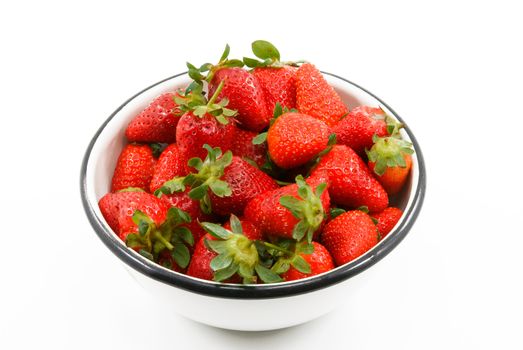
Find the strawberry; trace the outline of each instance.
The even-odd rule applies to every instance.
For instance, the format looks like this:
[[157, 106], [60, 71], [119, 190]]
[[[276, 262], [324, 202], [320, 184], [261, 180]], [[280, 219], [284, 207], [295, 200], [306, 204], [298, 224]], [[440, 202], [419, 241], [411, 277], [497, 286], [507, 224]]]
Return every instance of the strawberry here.
[[187, 173], [187, 160], [183, 158], [177, 144], [171, 144], [162, 152], [157, 162], [149, 188], [151, 193], [153, 193], [157, 190], [167, 181], [178, 176], [185, 176]]
[[226, 150], [230, 150], [236, 130], [235, 122], [233, 118], [237, 112], [226, 108], [227, 102], [225, 99], [215, 103], [221, 88], [220, 87], [208, 102], [203, 95], [201, 85], [194, 83], [186, 91], [185, 96], [176, 99], [185, 114], [181, 117], [176, 130], [176, 137], [181, 157], [188, 160], [193, 157], [204, 158], [206, 153], [202, 146], [206, 144]]
[[260, 168], [264, 165], [266, 161], [267, 151], [267, 147], [266, 143], [257, 144], [253, 144], [253, 140], [258, 134], [255, 132], [243, 130], [239, 128], [235, 131], [235, 136], [231, 148], [233, 155], [240, 157], [245, 160], [251, 163], [255, 163]]
[[[217, 94], [219, 99], [228, 99], [228, 107], [238, 111], [237, 122], [245, 129], [259, 132], [268, 126], [271, 117], [271, 113], [266, 104], [264, 92], [257, 78], [249, 72], [243, 69], [243, 62], [235, 59], [228, 59], [230, 49], [227, 44], [226, 47], [217, 65], [208, 64], [204, 64], [199, 69], [188, 62], [189, 74], [195, 80], [200, 82], [205, 79], [208, 83], [209, 95]], [[223, 86], [220, 92], [218, 87], [222, 84]], [[208, 72], [206, 76], [203, 75], [204, 72]]]
[[297, 176], [295, 184], [285, 186], [260, 195], [250, 201], [245, 209], [244, 214], [246, 219], [256, 224], [262, 231], [264, 235], [288, 238], [293, 238], [299, 241], [305, 237], [310, 243], [314, 234], [318, 233], [328, 213], [330, 203], [329, 194], [325, 190], [327, 187], [326, 179], [319, 179], [310, 180], [307, 184], [302, 176]]
[[212, 191], [212, 183], [211, 186], [210, 199], [215, 212], [220, 215], [225, 215], [231, 213], [239, 214], [243, 213], [245, 207], [251, 199], [268, 191], [279, 188], [276, 182], [269, 176], [257, 168], [238, 157], [233, 156], [231, 164], [224, 169], [224, 174], [221, 180], [228, 184], [231, 191], [231, 196], [221, 196]]
[[102, 214], [110, 226], [128, 246], [151, 260], [158, 261], [164, 249], [168, 250], [171, 254], [179, 269], [183, 269], [187, 267], [190, 255], [186, 245], [192, 245], [194, 241], [190, 231], [182, 225], [189, 223], [191, 219], [187, 213], [176, 208], [171, 208], [167, 202], [143, 191], [136, 190], [127, 192], [108, 193], [100, 199], [99, 206]]
[[205, 234], [195, 245], [194, 250], [189, 265], [187, 269], [187, 275], [198, 278], [206, 280], [213, 280], [213, 271], [210, 266], [210, 263], [218, 254], [206, 246], [206, 240], [211, 240], [214, 238], [209, 234]]
[[331, 127], [335, 125], [348, 111], [341, 98], [331, 85], [330, 86], [321, 73], [315, 66], [309, 63], [305, 63], [297, 70], [296, 77], [296, 105], [299, 112], [309, 115], [322, 121]]
[[334, 264], [331, 256], [327, 249], [322, 245], [317, 242], [312, 242], [313, 247], [313, 251], [307, 254], [303, 252], [299, 255], [308, 263], [309, 267], [308, 272], [302, 272], [295, 267], [290, 265], [288, 270], [281, 275], [283, 279], [287, 281], [296, 280], [320, 274], [328, 271], [334, 268]]
[[376, 212], [385, 209], [388, 205], [388, 195], [378, 181], [374, 178], [364, 162], [351, 148], [343, 145], [334, 145], [331, 151], [323, 156], [311, 174], [311, 177], [316, 177], [318, 172], [327, 172], [330, 180], [329, 191], [332, 201], [341, 206], [346, 206], [352, 208], [357, 208], [362, 206], [366, 206], [370, 212]]
[[195, 168], [197, 172], [182, 178], [175, 178], [165, 183], [159, 190], [163, 193], [168, 194], [185, 190], [187, 186], [191, 187], [189, 197], [200, 201], [200, 206], [204, 213], [208, 214], [212, 211], [220, 215], [226, 215], [232, 213], [241, 214], [249, 201], [256, 196], [279, 187], [277, 183], [268, 175], [237, 156], [233, 156], [231, 150], [222, 155], [220, 148], [212, 148], [208, 145], [203, 145], [208, 154], [204, 161], [199, 158], [194, 158], [189, 161], [189, 165]]
[[381, 137], [389, 135], [387, 126], [393, 122], [381, 108], [377, 108], [366, 106], [358, 106], [352, 110], [341, 120], [333, 127], [333, 131], [336, 135], [338, 144], [342, 144], [348, 146], [361, 156], [365, 155], [365, 149], [370, 149], [373, 144], [372, 138], [375, 134]]
[[136, 191], [125, 191], [114, 193], [109, 193], [100, 199], [99, 206], [103, 216], [116, 234], [125, 242], [129, 233], [137, 232], [137, 225], [133, 222], [132, 217], [135, 211], [139, 210], [149, 217], [159, 226], [165, 220], [169, 206], [158, 198], [146, 192]]
[[376, 225], [382, 239], [392, 230], [403, 214], [402, 210], [398, 208], [394, 207], [388, 207], [382, 211], [371, 215], [373, 219], [377, 221]]
[[327, 224], [324, 229], [321, 236], [321, 241], [325, 247], [331, 254], [337, 266], [339, 266], [352, 261], [366, 252], [376, 245], [378, 241], [378, 234], [376, 226], [369, 215], [359, 210], [349, 211], [338, 216]]
[[111, 191], [114, 192], [130, 187], [139, 188], [144, 190], [148, 190], [153, 174], [156, 161], [153, 155], [151, 147], [147, 145], [131, 144], [127, 144], [120, 154], [114, 171], [112, 180]]
[[276, 103], [280, 103], [284, 108], [292, 109], [296, 107], [296, 88], [295, 79], [297, 68], [286, 65], [278, 68], [268, 67], [258, 67], [253, 69], [252, 74], [259, 82], [264, 92], [268, 111], [274, 110]]
[[381, 138], [376, 136], [373, 138], [374, 144], [371, 149], [367, 153], [369, 159], [368, 164], [369, 168], [377, 175], [376, 177], [385, 189], [389, 195], [398, 194], [404, 186], [412, 166], [412, 159], [411, 154], [413, 154], [412, 144], [395, 136], [385, 137]]
[[329, 138], [331, 131], [329, 127], [322, 121], [301, 113], [297, 113], [287, 112], [278, 117], [270, 127], [267, 136], [267, 141], [269, 154], [273, 162], [281, 168], [288, 169], [303, 165], [311, 160], [328, 146]]
[[261, 260], [254, 240], [247, 236], [247, 231], [243, 232], [242, 223], [236, 216], [231, 215], [230, 222], [231, 231], [217, 224], [205, 222], [201, 224], [209, 233], [200, 240], [196, 247], [186, 274], [191, 276], [209, 280], [229, 282], [235, 283], [240, 282], [247, 284], [256, 283], [259, 279], [266, 283], [279, 282], [283, 280], [275, 273], [264, 266]]
[[296, 104], [296, 88], [295, 79], [297, 68], [296, 62], [281, 62], [279, 52], [273, 44], [263, 40], [257, 40], [252, 43], [252, 50], [255, 56], [264, 61], [260, 61], [255, 59], [244, 57], [243, 61], [246, 66], [253, 68], [252, 73], [258, 80], [264, 92], [265, 98], [267, 105], [268, 111], [273, 111], [278, 102], [283, 108], [294, 109]]
[[263, 91], [256, 77], [244, 69], [237, 67], [231, 68], [221, 68], [214, 74], [213, 78], [209, 83], [209, 94], [213, 94], [217, 90], [217, 86], [224, 81], [224, 87], [219, 97], [229, 99], [229, 107], [238, 111], [238, 122], [243, 128], [254, 131], [261, 131], [269, 125], [271, 114], [266, 104]]
[[152, 142], [171, 143], [175, 141], [177, 124], [182, 113], [178, 106], [174, 100], [176, 93], [171, 92], [167, 92], [154, 99], [149, 106], [132, 119], [125, 131], [126, 136], [129, 141], [133, 142], [154, 143]]

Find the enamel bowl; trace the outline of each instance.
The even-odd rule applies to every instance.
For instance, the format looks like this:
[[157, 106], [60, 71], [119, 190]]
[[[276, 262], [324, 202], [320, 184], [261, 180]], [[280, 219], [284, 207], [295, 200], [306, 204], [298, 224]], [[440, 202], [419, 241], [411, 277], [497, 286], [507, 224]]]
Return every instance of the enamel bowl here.
[[[141, 91], [122, 104], [102, 125], [91, 140], [84, 157], [81, 170], [81, 193], [84, 209], [95, 232], [103, 242], [125, 265], [137, 282], [161, 301], [163, 306], [188, 318], [212, 326], [234, 330], [257, 331], [283, 328], [303, 323], [316, 318], [332, 310], [350, 295], [351, 291], [364, 281], [365, 271], [378, 262], [400, 243], [412, 227], [422, 206], [426, 184], [424, 163], [420, 147], [407, 124], [402, 131], [404, 138], [412, 142], [415, 150], [411, 174], [406, 189], [391, 203], [403, 209], [404, 214], [393, 230], [371, 250], [354, 261], [323, 274], [296, 281], [262, 285], [250, 285], [223, 284], [193, 278], [164, 268], [148, 260], [126, 246], [109, 227], [98, 208], [98, 200], [110, 190], [110, 183], [117, 158], [125, 142], [124, 130], [130, 120], [148, 105], [151, 100], [162, 93], [184, 87], [191, 81], [185, 72], [161, 81]], [[405, 123], [389, 106], [371, 93], [351, 82], [334, 74], [324, 73], [327, 80], [338, 92], [350, 109], [363, 104], [382, 107], [388, 114]]]

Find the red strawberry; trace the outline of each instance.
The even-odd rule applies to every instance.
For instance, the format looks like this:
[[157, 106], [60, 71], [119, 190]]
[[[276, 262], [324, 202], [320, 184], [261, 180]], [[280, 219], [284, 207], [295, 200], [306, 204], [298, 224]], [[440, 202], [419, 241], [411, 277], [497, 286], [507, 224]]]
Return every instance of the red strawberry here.
[[231, 213], [241, 214], [249, 201], [256, 196], [279, 187], [276, 182], [269, 176], [257, 168], [246, 162], [240, 158], [232, 155], [230, 151], [221, 156], [221, 151], [218, 147], [213, 149], [206, 145], [205, 146], [209, 153], [204, 162], [200, 160], [191, 164], [197, 169], [198, 173], [189, 175], [182, 181], [186, 185], [191, 186], [192, 189], [190, 193], [191, 198], [201, 200], [202, 208], [206, 212], [212, 211], [220, 215], [227, 215]]
[[238, 122], [243, 128], [254, 131], [260, 131], [267, 127], [272, 116], [266, 104], [263, 90], [256, 76], [241, 68], [237, 67], [231, 68], [221, 68], [215, 72], [212, 79], [209, 83], [209, 94], [211, 95], [215, 93], [219, 84], [224, 83], [222, 91], [218, 96], [222, 99], [227, 98], [229, 102], [228, 106], [232, 109], [237, 110], [238, 114], [237, 118]]
[[358, 210], [354, 210], [341, 214], [326, 225], [321, 236], [321, 241], [325, 247], [331, 254], [337, 266], [347, 263], [357, 258], [369, 250], [377, 244], [378, 240], [378, 232], [370, 216], [362, 211]]
[[371, 215], [377, 221], [376, 225], [382, 239], [392, 230], [403, 214], [402, 210], [398, 208], [392, 207], [388, 207], [382, 211]]
[[244, 213], [245, 218], [254, 223], [260, 228], [264, 235], [275, 236], [300, 240], [305, 236], [310, 243], [314, 234], [319, 232], [329, 210], [330, 202], [328, 191], [325, 190], [327, 186], [326, 179], [309, 179], [307, 184], [300, 175], [296, 179], [297, 184], [290, 185], [265, 193], [254, 198], [246, 207]]
[[145, 190], [149, 190], [149, 185], [153, 176], [154, 168], [156, 160], [153, 156], [152, 149], [148, 145], [128, 144], [123, 149], [118, 159], [113, 176], [112, 181], [111, 191], [114, 192], [131, 187], [138, 188]]
[[210, 280], [221, 281], [229, 283], [256, 283], [259, 278], [266, 283], [277, 282], [281, 281], [278, 275], [268, 269], [261, 264], [257, 249], [252, 238], [257, 238], [260, 232], [256, 233], [256, 237], [250, 237], [246, 235], [257, 231], [243, 230], [243, 224], [236, 216], [231, 216], [230, 223], [231, 231], [219, 225], [211, 223], [201, 223], [209, 233], [202, 238], [197, 244], [187, 271], [189, 276]]
[[336, 135], [338, 144], [342, 144], [348, 146], [361, 156], [365, 155], [365, 149], [370, 149], [373, 144], [372, 140], [374, 135], [383, 136], [388, 136], [386, 116], [387, 116], [381, 108], [377, 108], [366, 106], [358, 106], [352, 110], [341, 120], [333, 127], [333, 131]]
[[243, 130], [238, 128], [236, 131], [231, 148], [233, 155], [255, 162], [259, 166], [257, 167], [262, 167], [266, 161], [267, 149], [266, 143], [263, 143], [255, 145], [252, 143], [254, 136], [255, 138], [258, 134], [255, 132]]
[[175, 141], [176, 133], [176, 127], [179, 119], [182, 114], [174, 100], [176, 93], [171, 92], [167, 92], [154, 99], [149, 106], [134, 118], [127, 127], [125, 134], [129, 141], [134, 142], [138, 142], [151, 143], [155, 142], [170, 143]]
[[351, 148], [343, 145], [335, 145], [330, 152], [323, 156], [310, 176], [315, 177], [317, 172], [327, 172], [330, 180], [329, 191], [332, 201], [338, 205], [353, 208], [364, 206], [368, 207], [370, 212], [376, 212], [385, 209], [388, 205], [388, 195], [378, 181], [374, 178], [364, 162]]
[[308, 273], [301, 272], [297, 269], [291, 265], [287, 271], [282, 274], [282, 278], [287, 281], [297, 280], [300, 279], [320, 274], [329, 271], [335, 267], [331, 256], [327, 249], [322, 245], [316, 242], [311, 242], [314, 248], [313, 252], [309, 254], [301, 253], [301, 257], [309, 264], [310, 268], [310, 272]]
[[269, 129], [267, 136], [268, 149], [271, 158], [275, 164], [284, 169], [290, 169], [307, 163], [327, 147], [331, 130], [324, 122], [304, 114], [288, 112], [283, 114], [276, 119]]
[[284, 108], [292, 109], [296, 107], [296, 88], [295, 79], [297, 68], [286, 65], [283, 66], [278, 68], [268, 67], [260, 67], [254, 68], [252, 73], [258, 80], [264, 92], [268, 111], [273, 111], [277, 102]]
[[213, 280], [213, 271], [210, 266], [210, 262], [219, 254], [207, 248], [205, 241], [215, 239], [209, 234], [205, 234], [195, 245], [193, 254], [187, 270], [187, 275], [198, 278], [208, 280]]
[[[230, 49], [227, 45], [217, 65], [205, 64], [199, 69], [188, 62], [189, 75], [198, 82], [204, 80], [208, 81], [209, 95], [218, 95], [218, 99], [227, 99], [229, 108], [238, 111], [237, 121], [242, 128], [259, 132], [268, 126], [271, 118], [271, 112], [267, 107], [264, 92], [257, 78], [249, 72], [241, 68], [244, 65], [242, 61], [235, 59], [227, 59]], [[220, 92], [218, 91], [220, 85], [224, 85]], [[206, 77], [201, 73], [207, 73]]]
[[376, 136], [374, 138], [374, 144], [371, 149], [367, 153], [369, 160], [368, 164], [370, 169], [377, 175], [376, 177], [385, 189], [389, 195], [394, 195], [401, 191], [407, 179], [412, 166], [412, 159], [411, 154], [413, 154], [412, 144], [393, 136], [381, 138]]
[[180, 107], [185, 113], [180, 119], [176, 131], [176, 136], [177, 142], [182, 158], [189, 159], [195, 157], [204, 159], [206, 152], [203, 148], [204, 143], [214, 147], [219, 147], [225, 151], [231, 148], [236, 130], [234, 119], [232, 118], [237, 112], [224, 107], [228, 104], [225, 100], [215, 103], [216, 99], [219, 94], [219, 89], [207, 102], [202, 93], [202, 89], [200, 85], [195, 84], [194, 88], [184, 97], [176, 100], [180, 102]]
[[315, 66], [309, 63], [305, 63], [297, 70], [296, 77], [296, 102], [297, 108], [300, 112], [321, 120], [331, 127], [335, 125], [348, 111], [341, 98], [331, 85], [330, 86], [321, 73]]
[[244, 57], [243, 61], [248, 67], [253, 68], [252, 73], [258, 80], [264, 92], [267, 107], [269, 112], [274, 111], [277, 102], [284, 108], [290, 109], [295, 108], [296, 102], [296, 90], [295, 77], [297, 69], [295, 62], [281, 62], [279, 52], [275, 46], [268, 42], [263, 40], [257, 40], [252, 43], [252, 50], [255, 56], [263, 61]]
[[193, 245], [194, 241], [192, 235], [183, 225], [188, 223], [190, 219], [186, 213], [176, 208], [170, 208], [167, 202], [145, 192], [119, 192], [106, 194], [99, 202], [99, 207], [107, 221], [127, 246], [137, 251], [146, 257], [157, 262], [166, 260], [164, 250], [170, 253], [178, 268], [183, 269], [187, 267], [190, 257], [189, 250], [186, 245]]
[[224, 169], [224, 174], [221, 180], [227, 183], [231, 191], [231, 195], [222, 197], [216, 194], [211, 191], [210, 195], [210, 199], [213, 207], [213, 211], [220, 215], [225, 215], [230, 213], [241, 214], [249, 201], [255, 197], [268, 191], [276, 189], [280, 186], [269, 176], [257, 168], [246, 162], [239, 157], [233, 156], [231, 164]]
[[177, 145], [175, 144], [171, 144], [162, 152], [157, 162], [150, 185], [150, 190], [152, 194], [157, 190], [167, 181], [179, 176], [185, 176], [187, 173], [187, 160], [181, 154]]
[[158, 225], [164, 222], [169, 207], [167, 203], [149, 193], [137, 191], [125, 192], [109, 193], [100, 199], [99, 206], [103, 216], [116, 234], [125, 242], [128, 234], [137, 232], [137, 225], [133, 222], [132, 217], [136, 210], [140, 210], [150, 218]]

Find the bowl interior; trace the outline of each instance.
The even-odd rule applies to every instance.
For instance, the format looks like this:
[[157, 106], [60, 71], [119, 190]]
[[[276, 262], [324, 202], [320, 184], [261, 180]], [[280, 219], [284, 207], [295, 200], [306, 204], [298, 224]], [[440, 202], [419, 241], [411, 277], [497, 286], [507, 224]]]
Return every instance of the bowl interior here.
[[[132, 250], [126, 248], [124, 243], [112, 232], [103, 217], [98, 207], [98, 200], [110, 190], [111, 179], [117, 159], [126, 141], [124, 133], [127, 124], [157, 96], [165, 92], [183, 88], [190, 82], [190, 78], [184, 73], [167, 79], [148, 88], [134, 96], [121, 106], [106, 122], [99, 131], [98, 136], [93, 139], [92, 150], [88, 151], [85, 169], [84, 200], [96, 217], [97, 224], [103, 225], [103, 233], [97, 230], [98, 234], [109, 234], [111, 242], [104, 241], [107, 245], [112, 244], [120, 245], [120, 252], [125, 252], [136, 261], [140, 261], [151, 268], [150, 262]], [[337, 91], [350, 109], [360, 105], [380, 106], [390, 115], [403, 122], [392, 110], [378, 99], [360, 87], [340, 77], [325, 73], [326, 79]], [[415, 194], [420, 187], [419, 180], [419, 165], [418, 156], [419, 148], [413, 156], [413, 167], [407, 184], [402, 192], [390, 199], [392, 205], [399, 207], [405, 212], [395, 228], [402, 226], [407, 218], [407, 209], [412, 206], [416, 198]], [[368, 261], [370, 256], [390, 239], [394, 239], [395, 229], [386, 238], [380, 241], [377, 246], [350, 264], [354, 266], [361, 262]], [[154, 264], [153, 268], [162, 270], [166, 273], [178, 275], [190, 279], [194, 278], [171, 271]], [[406, 140], [411, 141], [407, 127], [407, 131], [402, 129], [402, 135]], [[326, 273], [327, 275], [346, 266], [344, 265]], [[217, 285], [213, 282], [205, 281], [204, 283]], [[283, 282], [286, 284], [295, 282]]]

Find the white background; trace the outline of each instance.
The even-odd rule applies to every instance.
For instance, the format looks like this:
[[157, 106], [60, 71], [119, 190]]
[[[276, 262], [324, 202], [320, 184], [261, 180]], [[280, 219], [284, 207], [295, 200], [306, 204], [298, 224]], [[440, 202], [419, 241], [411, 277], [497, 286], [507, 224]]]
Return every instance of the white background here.
[[[265, 0], [253, 2], [103, 2], [1, 2], [0, 11], [1, 224], [0, 349], [32, 348], [77, 349], [117, 348], [128, 349], [223, 349], [279, 349], [331, 347], [362, 349], [522, 348], [523, 295], [521, 150], [523, 69], [521, 10], [509, 2], [362, 2], [290, 2]], [[349, 295], [336, 311], [313, 322], [282, 331], [258, 333], [242, 333], [219, 330], [188, 321], [167, 310], [141, 290], [91, 230], [82, 209], [79, 194], [79, 173], [82, 155], [92, 135], [113, 110], [134, 93], [159, 80], [185, 70], [185, 60], [197, 63], [217, 60], [226, 42], [232, 46], [232, 56], [248, 55], [251, 41], [264, 38], [279, 47], [284, 59], [307, 59], [323, 69], [343, 76], [367, 88], [392, 106], [408, 123], [421, 144], [427, 164], [428, 186], [426, 201], [417, 224], [402, 244], [375, 267], [366, 287], [359, 294]]]

